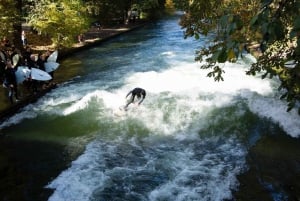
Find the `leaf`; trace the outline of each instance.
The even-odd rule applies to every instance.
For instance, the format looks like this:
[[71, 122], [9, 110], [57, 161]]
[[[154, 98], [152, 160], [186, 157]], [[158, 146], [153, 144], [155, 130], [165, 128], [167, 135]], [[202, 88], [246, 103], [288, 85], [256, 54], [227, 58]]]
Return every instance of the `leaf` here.
[[257, 23], [259, 16], [260, 15], [256, 15], [252, 17], [250, 21], [250, 26], [255, 26]]
[[286, 98], [288, 93], [287, 92], [285, 93], [281, 96], [280, 97], [281, 100]]
[[229, 61], [231, 61], [235, 59], [236, 57], [235, 53], [233, 49], [231, 49], [228, 51], [228, 55], [227, 56]]
[[236, 15], [234, 18], [235, 23], [236, 25], [236, 29], [240, 30], [243, 26], [243, 23], [240, 17], [241, 16]]
[[219, 56], [218, 57], [218, 62], [221, 63], [225, 63], [227, 60], [227, 55], [226, 48], [223, 48], [220, 52]]
[[262, 75], [262, 79], [265, 79], [268, 74], [268, 72]]
[[295, 19], [294, 23], [293, 27], [294, 25], [293, 29], [296, 30], [300, 30], [300, 16], [299, 16]]
[[290, 36], [291, 38], [296, 37], [297, 37], [299, 32], [300, 32], [300, 17], [298, 16], [294, 22], [292, 32], [291, 30]]
[[266, 6], [270, 4], [270, 2], [271, 4], [273, 0], [263, 0], [263, 6]]
[[291, 111], [294, 107], [295, 106], [295, 102], [293, 101], [291, 102], [289, 102], [288, 105], [287, 112]]
[[220, 51], [215, 51], [211, 57], [211, 60], [214, 61], [218, 61], [219, 55], [220, 55]]
[[277, 20], [276, 22], [272, 23], [271, 27], [272, 26], [273, 35], [274, 34], [276, 39], [279, 40], [284, 38], [285, 36], [284, 31], [284, 27], [281, 21]]
[[228, 21], [228, 17], [229, 19], [228, 15], [223, 15], [220, 19], [220, 21], [219, 21], [222, 26], [223, 26], [227, 25]]

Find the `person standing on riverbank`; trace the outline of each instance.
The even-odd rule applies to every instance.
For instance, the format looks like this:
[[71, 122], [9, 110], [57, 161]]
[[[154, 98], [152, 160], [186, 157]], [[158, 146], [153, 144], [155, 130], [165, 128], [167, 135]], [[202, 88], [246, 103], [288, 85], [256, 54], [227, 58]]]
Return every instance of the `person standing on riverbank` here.
[[0, 82], [3, 83], [4, 81], [4, 76], [6, 64], [6, 58], [5, 51], [2, 50], [2, 47], [0, 50]]
[[15, 100], [19, 102], [18, 97], [17, 84], [15, 72], [16, 70], [13, 66], [11, 60], [8, 59], [6, 63], [5, 72], [4, 71], [5, 76], [3, 86], [9, 90], [8, 94], [10, 102], [13, 104], [13, 95], [15, 95]]
[[27, 44], [27, 39], [25, 31], [23, 30], [21, 34], [21, 38], [23, 46], [26, 46]]

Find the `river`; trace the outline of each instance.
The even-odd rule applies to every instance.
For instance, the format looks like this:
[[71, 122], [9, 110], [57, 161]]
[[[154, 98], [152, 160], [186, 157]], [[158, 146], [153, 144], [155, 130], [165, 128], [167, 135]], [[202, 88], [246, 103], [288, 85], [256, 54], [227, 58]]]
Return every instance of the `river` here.
[[[201, 64], [194, 61], [196, 49], [209, 43], [209, 37], [195, 42], [194, 38], [183, 39], [183, 31], [178, 24], [178, 16], [156, 22], [100, 45], [76, 54], [62, 61], [60, 67], [55, 75], [55, 79], [64, 81], [56, 88], [36, 102], [25, 107], [17, 114], [1, 123], [0, 162], [1, 178], [0, 197], [4, 200], [94, 201], [192, 201], [210, 201], [233, 200], [237, 197], [256, 198], [260, 200], [292, 200], [290, 195], [297, 196], [299, 172], [300, 157], [299, 152], [300, 119], [296, 111], [286, 112], [286, 102], [279, 100], [278, 81], [244, 75], [253, 59], [250, 55], [246, 55], [236, 63], [226, 63], [221, 65], [225, 71], [224, 82], [216, 82], [205, 75], [209, 72], [199, 68]], [[271, 160], [279, 159], [284, 162], [289, 159], [294, 162], [288, 169], [281, 168], [283, 172], [274, 172], [275, 176], [270, 179], [271, 170], [263, 171], [260, 165], [248, 159], [260, 154]], [[147, 90], [147, 97], [140, 106], [130, 105], [127, 112], [120, 111], [119, 107], [125, 104], [125, 95], [136, 86]], [[288, 193], [281, 184], [280, 175], [290, 171], [294, 173], [288, 182], [295, 189]], [[260, 189], [254, 189], [256, 177], [260, 182]], [[264, 159], [261, 155], [256, 161]], [[273, 156], [274, 147], [278, 148]], [[259, 171], [253, 167], [260, 166]]]

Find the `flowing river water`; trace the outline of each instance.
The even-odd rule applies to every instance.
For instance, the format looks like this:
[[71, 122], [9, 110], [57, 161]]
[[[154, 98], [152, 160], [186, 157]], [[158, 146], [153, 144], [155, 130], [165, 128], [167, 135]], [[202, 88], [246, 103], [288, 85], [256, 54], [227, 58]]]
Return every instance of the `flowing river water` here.
[[[86, 50], [62, 61], [55, 78], [59, 80], [70, 78], [35, 103], [27, 106], [17, 114], [1, 123], [1, 146], [0, 150], [1, 184], [0, 190], [3, 200], [93, 201], [189, 201], [193, 200], [208, 201], [235, 200], [235, 196], [245, 197], [254, 195], [263, 200], [267, 200], [259, 196], [266, 191], [270, 200], [290, 200], [288, 193], [278, 185], [280, 179], [271, 181], [255, 172], [247, 178], [241, 178], [242, 185], [238, 178], [249, 170], [254, 164], [249, 163], [248, 157], [251, 149], [267, 151], [268, 146], [274, 146], [264, 139], [278, 139], [280, 147], [287, 142], [286, 149], [279, 150], [277, 154], [284, 153], [288, 155], [288, 148], [295, 154], [293, 169], [299, 179], [299, 150], [300, 119], [296, 111], [286, 112], [286, 102], [279, 100], [278, 81], [244, 75], [253, 59], [249, 54], [238, 62], [221, 64], [225, 71], [224, 82], [216, 82], [205, 75], [209, 72], [200, 69], [201, 64], [194, 61], [194, 50], [209, 43], [209, 37], [198, 41], [191, 38], [183, 40], [183, 30], [178, 26], [178, 16], [147, 25], [140, 29], [114, 39], [97, 47]], [[125, 95], [135, 87], [141, 87], [147, 90], [146, 98], [140, 106], [130, 105], [128, 112], [120, 112], [119, 107], [125, 104]], [[263, 188], [252, 193], [249, 187], [243, 190], [254, 176], [264, 179], [260, 183]]]

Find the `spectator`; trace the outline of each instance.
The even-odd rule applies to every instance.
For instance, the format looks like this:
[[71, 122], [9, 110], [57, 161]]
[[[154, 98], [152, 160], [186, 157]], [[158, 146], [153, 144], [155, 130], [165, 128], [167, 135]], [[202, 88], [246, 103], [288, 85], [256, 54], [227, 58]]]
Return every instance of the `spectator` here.
[[3, 83], [4, 79], [4, 75], [6, 64], [6, 55], [4, 51], [0, 49], [0, 82]]
[[5, 46], [3, 47], [7, 48], [11, 47], [10, 41], [5, 37], [3, 37], [2, 42], [2, 46]]
[[27, 39], [25, 31], [23, 30], [21, 34], [21, 38], [23, 46], [26, 46], [27, 44]]
[[9, 99], [12, 104], [13, 104], [13, 95], [15, 95], [16, 102], [17, 101], [19, 101], [18, 98], [17, 84], [15, 72], [16, 71], [13, 67], [12, 62], [8, 59], [6, 63], [5, 72], [5, 79], [3, 85], [6, 89], [7, 87], [9, 91]]
[[78, 37], [78, 41], [79, 43], [83, 43], [84, 41], [84, 35], [82, 34], [81, 33]]

